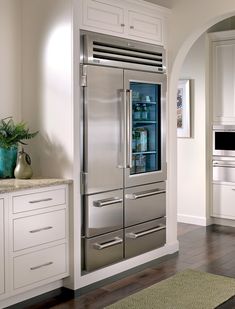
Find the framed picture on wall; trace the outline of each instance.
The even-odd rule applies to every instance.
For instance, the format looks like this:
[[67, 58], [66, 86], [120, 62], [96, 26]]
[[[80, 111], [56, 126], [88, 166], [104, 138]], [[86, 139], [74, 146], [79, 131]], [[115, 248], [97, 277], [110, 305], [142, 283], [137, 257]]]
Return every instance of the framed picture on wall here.
[[191, 137], [190, 122], [190, 80], [188, 79], [181, 80], [180, 79], [178, 83], [177, 96], [177, 137], [186, 138], [187, 138]]

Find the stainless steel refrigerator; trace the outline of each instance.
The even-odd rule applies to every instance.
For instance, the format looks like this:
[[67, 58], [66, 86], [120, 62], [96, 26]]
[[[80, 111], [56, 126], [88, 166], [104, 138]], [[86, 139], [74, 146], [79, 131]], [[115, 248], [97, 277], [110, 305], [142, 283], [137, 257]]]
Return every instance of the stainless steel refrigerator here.
[[83, 116], [81, 124], [83, 129], [82, 148], [83, 161], [81, 174], [83, 222], [83, 236], [84, 270], [91, 271], [130, 257], [164, 246], [166, 237], [166, 203], [165, 199], [166, 191], [165, 123], [166, 105], [165, 51], [162, 47], [86, 32], [81, 35], [81, 72], [82, 112]]

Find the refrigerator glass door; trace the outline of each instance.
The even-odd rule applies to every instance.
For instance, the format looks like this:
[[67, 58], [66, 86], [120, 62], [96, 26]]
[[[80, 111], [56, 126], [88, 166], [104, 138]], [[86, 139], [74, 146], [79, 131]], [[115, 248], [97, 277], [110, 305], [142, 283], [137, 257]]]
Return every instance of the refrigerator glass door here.
[[84, 141], [83, 164], [83, 169], [85, 173], [85, 194], [89, 194], [94, 193], [108, 191], [115, 189], [123, 188], [123, 170], [122, 166], [123, 156], [121, 153], [122, 146], [121, 142], [122, 138], [122, 115], [123, 105], [121, 88], [123, 90], [123, 70], [114, 68], [88, 65], [85, 68], [87, 76], [87, 85], [84, 89]]
[[164, 74], [157, 74], [151, 73], [124, 70], [124, 87], [130, 91], [130, 95], [127, 96], [127, 106], [130, 112], [126, 114], [130, 116], [130, 118], [127, 122], [132, 127], [127, 130], [131, 135], [127, 141], [132, 143], [126, 146], [129, 150], [130, 168], [126, 168], [125, 179], [125, 186], [133, 186], [161, 181], [166, 179], [165, 145], [165, 116], [166, 94], [166, 78]]

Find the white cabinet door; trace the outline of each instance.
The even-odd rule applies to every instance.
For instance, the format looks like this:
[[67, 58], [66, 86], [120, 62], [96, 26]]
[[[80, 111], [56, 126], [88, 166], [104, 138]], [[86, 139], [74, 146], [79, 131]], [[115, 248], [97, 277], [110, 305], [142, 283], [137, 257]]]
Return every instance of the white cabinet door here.
[[213, 201], [212, 216], [221, 218], [230, 219], [235, 219], [235, 185], [227, 184], [229, 185], [221, 184], [213, 184]]
[[4, 293], [4, 267], [5, 269], [4, 264], [4, 212], [3, 205], [4, 207], [3, 199], [0, 199], [0, 294]]
[[212, 49], [213, 65], [212, 65], [213, 95], [212, 102], [213, 100], [213, 119], [214, 123], [228, 124], [231, 123], [231, 124], [235, 123], [235, 40], [226, 40], [228, 41], [213, 42]]
[[124, 33], [124, 8], [118, 5], [118, 0], [116, 5], [110, 3], [110, 1], [100, 0], [83, 0], [83, 15], [82, 17], [83, 25], [94, 28], [94, 31], [105, 30], [120, 34]]
[[129, 39], [141, 41], [159, 45], [163, 45], [166, 43], [164, 39], [164, 32], [166, 19], [169, 13], [168, 9], [162, 8], [160, 12], [158, 7], [145, 1], [137, 3], [133, 3], [133, 1], [121, 0], [120, 1], [114, 0], [81, 0], [80, 4], [81, 8], [80, 15], [80, 29], [86, 30], [112, 35]]
[[129, 34], [130, 38], [144, 40], [144, 41], [149, 40], [150, 40], [156, 43], [162, 44], [163, 39], [162, 36], [163, 31], [162, 28], [162, 20], [160, 17], [156, 17], [156, 14], [152, 15], [145, 13], [130, 10], [129, 12], [128, 10], [128, 20]]

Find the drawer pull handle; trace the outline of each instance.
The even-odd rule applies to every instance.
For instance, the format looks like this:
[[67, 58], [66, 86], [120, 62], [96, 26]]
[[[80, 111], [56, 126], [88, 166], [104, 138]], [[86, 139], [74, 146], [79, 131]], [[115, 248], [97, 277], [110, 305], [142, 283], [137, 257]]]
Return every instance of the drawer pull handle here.
[[102, 207], [114, 204], [122, 203], [124, 201], [120, 198], [116, 197], [112, 198], [102, 200], [94, 201], [93, 204], [95, 207]]
[[151, 196], [160, 194], [165, 193], [166, 193], [166, 190], [157, 189], [157, 191], [155, 188], [154, 190], [150, 190], [145, 192], [142, 192], [138, 194], [139, 193], [126, 194], [126, 198], [129, 199], [134, 200], [142, 198]]
[[123, 239], [119, 237], [115, 237], [114, 240], [108, 242], [102, 243], [104, 244], [95, 243], [94, 246], [95, 249], [100, 250], [111, 247], [112, 246], [119, 244], [123, 242]]
[[165, 229], [167, 227], [164, 225], [160, 225], [157, 227], [152, 229], [137, 233], [131, 232], [132, 233], [127, 233], [126, 236], [128, 238], [135, 239], [140, 237], [145, 236], [158, 231]]
[[50, 262], [40, 265], [32, 267], [30, 267], [30, 270], [36, 270], [40, 268], [48, 266], [53, 264], [53, 262]]
[[37, 203], [49, 201], [54, 200], [51, 198], [47, 198], [43, 199], [30, 201], [28, 202], [31, 203]]
[[213, 163], [213, 166], [216, 167], [222, 167], [231, 168], [235, 168], [235, 165], [229, 164], [225, 164]]
[[49, 226], [42, 228], [29, 231], [31, 233], [35, 233], [40, 232], [46, 230], [52, 229], [54, 227], [50, 226]]

